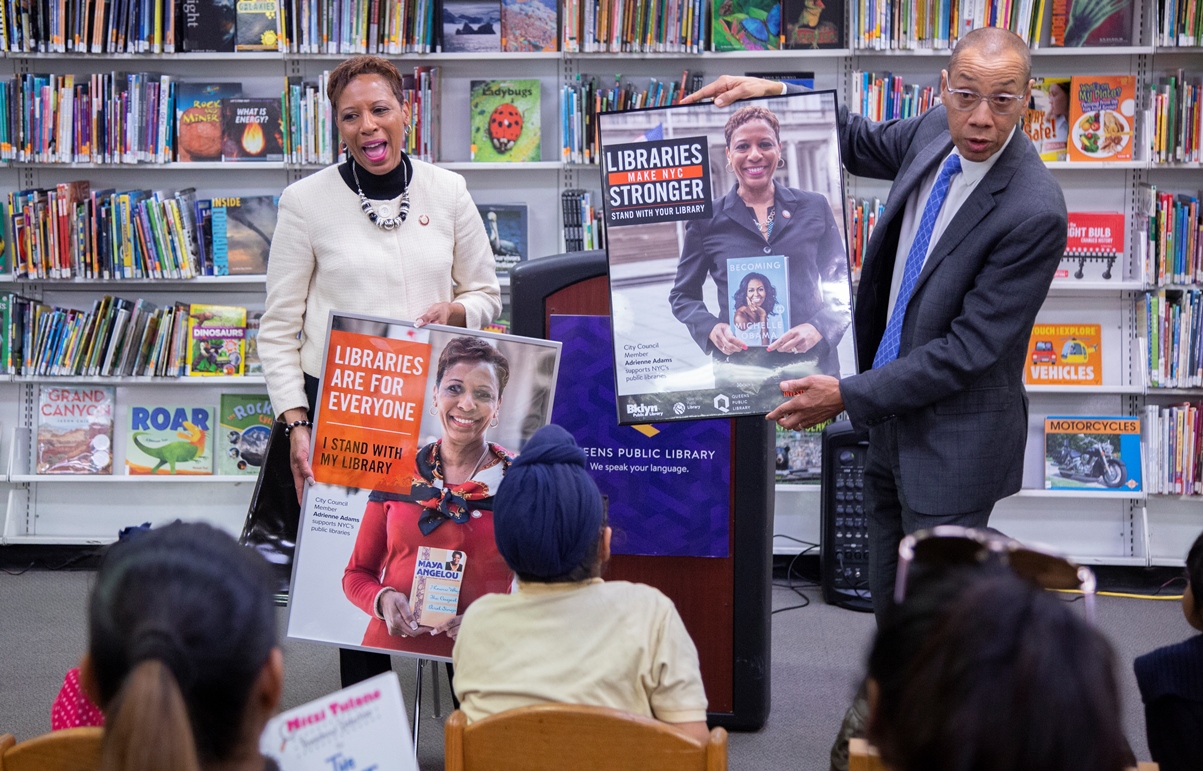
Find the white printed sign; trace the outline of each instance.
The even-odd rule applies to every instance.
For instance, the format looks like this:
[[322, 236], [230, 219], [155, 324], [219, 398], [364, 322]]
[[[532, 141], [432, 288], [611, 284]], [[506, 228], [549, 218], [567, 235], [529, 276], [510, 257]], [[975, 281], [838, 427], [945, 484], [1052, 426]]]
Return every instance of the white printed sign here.
[[268, 723], [261, 737], [260, 749], [263, 754], [274, 759], [282, 771], [418, 771], [400, 686], [395, 673], [388, 672], [280, 714]]

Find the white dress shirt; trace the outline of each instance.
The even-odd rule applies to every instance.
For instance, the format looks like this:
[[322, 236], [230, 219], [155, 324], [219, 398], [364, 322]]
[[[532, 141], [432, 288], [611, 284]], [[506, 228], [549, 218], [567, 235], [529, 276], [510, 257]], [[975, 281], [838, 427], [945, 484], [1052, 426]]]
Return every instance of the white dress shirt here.
[[950, 156], [957, 155], [961, 160], [961, 171], [952, 177], [943, 205], [935, 223], [924, 259], [924, 264], [951, 221], [978, 184], [993, 166], [1017, 133], [1014, 127], [1007, 140], [999, 151], [984, 161], [978, 162], [965, 159], [955, 148], [936, 165], [932, 169], [919, 187], [912, 191], [907, 200], [904, 210], [890, 291], [887, 318], [892, 315], [905, 271], [906, 262], [928, 199], [940, 171]]

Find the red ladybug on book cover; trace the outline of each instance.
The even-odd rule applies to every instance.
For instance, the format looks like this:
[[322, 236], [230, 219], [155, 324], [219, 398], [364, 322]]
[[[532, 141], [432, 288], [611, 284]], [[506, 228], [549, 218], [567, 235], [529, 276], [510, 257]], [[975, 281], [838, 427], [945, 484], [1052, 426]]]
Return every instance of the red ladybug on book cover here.
[[512, 103], [504, 103], [495, 108], [490, 117], [488, 127], [490, 138], [495, 150], [501, 154], [511, 150], [521, 135], [523, 127], [523, 118], [521, 113]]

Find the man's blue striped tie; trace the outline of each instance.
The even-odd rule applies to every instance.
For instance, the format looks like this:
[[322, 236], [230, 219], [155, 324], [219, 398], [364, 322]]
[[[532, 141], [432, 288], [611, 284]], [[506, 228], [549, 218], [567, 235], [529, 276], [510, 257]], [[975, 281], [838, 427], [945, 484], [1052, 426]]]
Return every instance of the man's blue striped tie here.
[[873, 369], [881, 367], [897, 358], [900, 348], [901, 331], [908, 304], [925, 261], [932, 234], [947, 194], [952, 177], [961, 171], [960, 157], [954, 153], [944, 163], [931, 190], [912, 244], [907, 257], [902, 280], [894, 307], [873, 362]]

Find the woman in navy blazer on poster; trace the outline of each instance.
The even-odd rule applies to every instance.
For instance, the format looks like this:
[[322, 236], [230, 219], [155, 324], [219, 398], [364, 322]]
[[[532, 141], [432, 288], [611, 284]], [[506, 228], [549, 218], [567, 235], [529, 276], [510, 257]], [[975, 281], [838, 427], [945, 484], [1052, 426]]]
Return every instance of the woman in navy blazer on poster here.
[[[741, 379], [755, 389], [787, 367], [792, 373], [840, 375], [837, 347], [850, 322], [848, 266], [845, 248], [828, 200], [822, 195], [785, 187], [773, 181], [774, 174], [783, 164], [777, 117], [763, 106], [748, 106], [733, 112], [725, 127], [727, 164], [738, 182], [727, 195], [715, 202], [711, 219], [691, 221], [686, 228], [684, 245], [670, 299], [674, 315], [685, 325], [701, 349], [715, 358], [716, 386], [741, 385]], [[778, 287], [779, 302], [787, 303], [789, 328], [765, 348], [749, 347], [736, 336], [733, 321], [736, 310], [727, 272], [727, 259], [785, 255], [788, 266], [788, 299]], [[717, 286], [719, 316], [714, 315], [703, 303], [703, 286], [708, 274]], [[740, 365], [747, 365], [774, 369], [773, 373], [740, 374]]]

